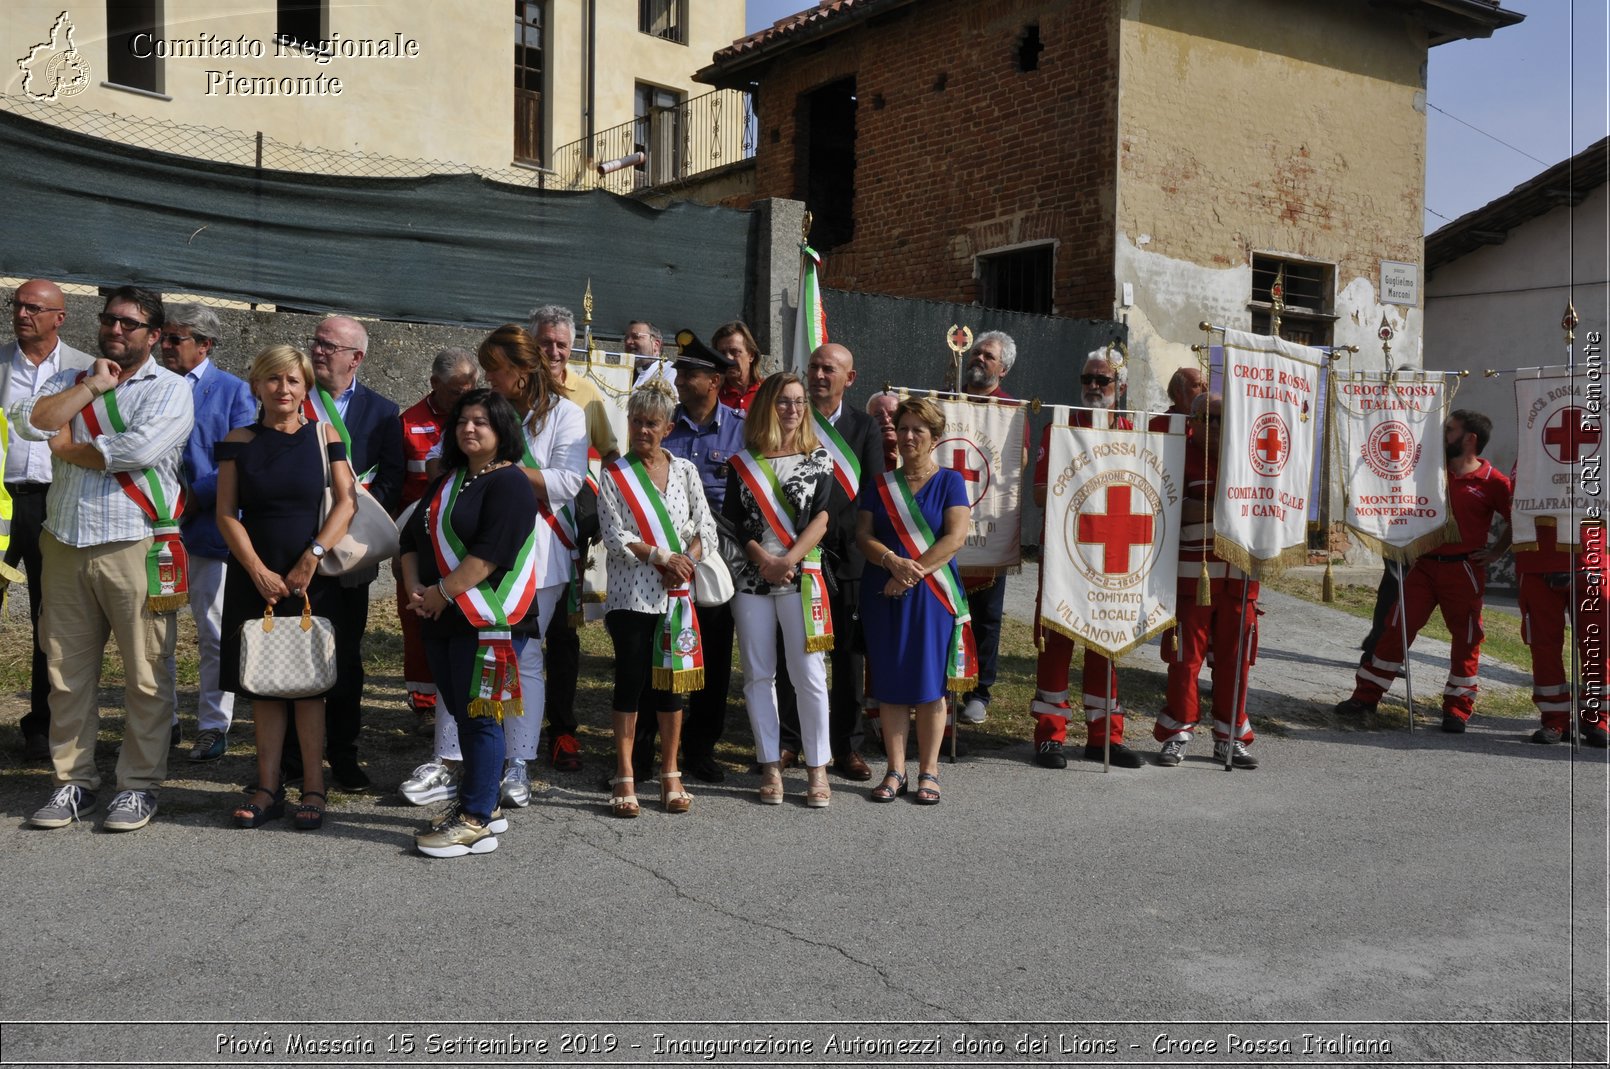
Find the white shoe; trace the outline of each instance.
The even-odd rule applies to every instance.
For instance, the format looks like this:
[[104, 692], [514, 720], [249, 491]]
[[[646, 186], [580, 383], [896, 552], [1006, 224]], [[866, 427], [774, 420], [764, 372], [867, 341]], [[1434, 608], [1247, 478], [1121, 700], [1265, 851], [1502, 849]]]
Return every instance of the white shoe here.
[[501, 800], [506, 804], [521, 808], [529, 806], [531, 798], [530, 782], [525, 760], [512, 759], [507, 762], [501, 785]]
[[981, 700], [975, 698], [966, 702], [961, 712], [961, 718], [968, 723], [977, 724], [985, 723], [987, 716], [987, 705]]
[[399, 790], [403, 797], [415, 805], [422, 806], [457, 797], [461, 774], [459, 764], [433, 761], [418, 766], [410, 777], [400, 785]]

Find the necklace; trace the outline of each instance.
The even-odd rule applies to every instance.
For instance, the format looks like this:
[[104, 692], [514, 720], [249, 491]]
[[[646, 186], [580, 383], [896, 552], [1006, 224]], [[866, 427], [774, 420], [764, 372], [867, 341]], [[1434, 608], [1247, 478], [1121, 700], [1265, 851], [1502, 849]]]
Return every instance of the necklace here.
[[471, 483], [483, 475], [491, 471], [496, 470], [506, 465], [508, 461], [494, 461], [482, 467], [479, 471], [468, 474], [465, 479], [460, 488], [461, 490], [468, 487]]
[[908, 471], [907, 478], [908, 485], [912, 483], [923, 483], [937, 472], [939, 466], [936, 462], [932, 467], [919, 472], [914, 466]]

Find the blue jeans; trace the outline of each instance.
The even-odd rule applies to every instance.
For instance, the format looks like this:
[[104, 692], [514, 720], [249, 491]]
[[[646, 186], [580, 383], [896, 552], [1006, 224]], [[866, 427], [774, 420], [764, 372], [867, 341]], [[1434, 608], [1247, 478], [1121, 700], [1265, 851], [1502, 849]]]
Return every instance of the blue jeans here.
[[[473, 717], [468, 716], [469, 697], [476, 670], [476, 656], [479, 646], [478, 638], [472, 634], [440, 638], [427, 638], [424, 642], [426, 655], [442, 701], [456, 722], [463, 759], [459, 798], [465, 813], [484, 823], [498, 806], [505, 753], [503, 724], [491, 716]], [[517, 633], [512, 639], [516, 658], [528, 638]]]
[[999, 646], [1003, 618], [1006, 577], [998, 574], [992, 585], [968, 596], [968, 604], [979, 663], [979, 671], [976, 687], [963, 696], [963, 703], [976, 699], [987, 705], [991, 701], [990, 688], [996, 678]]

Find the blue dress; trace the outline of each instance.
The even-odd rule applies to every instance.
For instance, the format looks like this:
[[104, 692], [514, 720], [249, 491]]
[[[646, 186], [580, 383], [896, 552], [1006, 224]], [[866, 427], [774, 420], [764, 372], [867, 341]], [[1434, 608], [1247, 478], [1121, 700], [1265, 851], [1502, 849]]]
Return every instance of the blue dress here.
[[[954, 620], [925, 581], [903, 598], [887, 598], [882, 593], [890, 574], [876, 562], [868, 561], [863, 573], [860, 611], [874, 698], [895, 705], [917, 705], [937, 700], [946, 693], [946, 664]], [[946, 508], [969, 505], [965, 484], [957, 472], [941, 467], [915, 495], [916, 502], [931, 531], [941, 532]], [[867, 481], [861, 488], [859, 509], [873, 514], [873, 537], [902, 557], [910, 557], [898, 538], [878, 489], [881, 477]], [[948, 566], [960, 582], [954, 559]]]

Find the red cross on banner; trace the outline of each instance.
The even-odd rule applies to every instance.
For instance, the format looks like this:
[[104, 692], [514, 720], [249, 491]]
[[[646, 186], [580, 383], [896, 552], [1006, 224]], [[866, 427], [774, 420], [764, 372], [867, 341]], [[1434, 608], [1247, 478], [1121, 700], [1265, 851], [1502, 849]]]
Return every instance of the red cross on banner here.
[[1077, 539], [1080, 544], [1100, 545], [1102, 549], [1102, 571], [1110, 575], [1126, 574], [1131, 571], [1132, 549], [1151, 546], [1154, 536], [1154, 517], [1150, 512], [1136, 513], [1131, 511], [1132, 487], [1125, 485], [1105, 487], [1105, 513], [1085, 512], [1078, 517]]
[[1259, 454], [1263, 456], [1270, 465], [1278, 464], [1284, 448], [1280, 434], [1274, 427], [1268, 427], [1256, 441], [1255, 446]]
[[1586, 455], [1590, 456], [1597, 452], [1602, 433], [1596, 426], [1584, 425], [1585, 410], [1575, 407], [1568, 407], [1559, 411], [1556, 417], [1545, 428], [1543, 439], [1553, 457], [1561, 463], [1577, 464], [1583, 455], [1583, 447], [1587, 446]]
[[1380, 451], [1385, 454], [1395, 463], [1411, 448], [1411, 443], [1405, 439], [1397, 432], [1393, 430], [1380, 444]]

